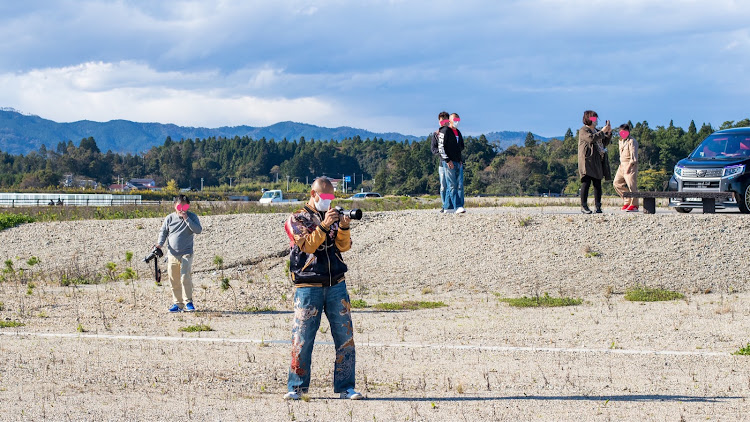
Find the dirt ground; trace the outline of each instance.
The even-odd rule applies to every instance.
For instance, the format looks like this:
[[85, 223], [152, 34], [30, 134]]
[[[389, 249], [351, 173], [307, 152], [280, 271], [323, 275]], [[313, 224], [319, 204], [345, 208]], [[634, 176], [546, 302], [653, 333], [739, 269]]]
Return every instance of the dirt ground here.
[[[731, 355], [750, 341], [750, 291], [742, 262], [750, 234], [744, 215], [680, 215], [662, 210], [658, 215], [626, 214], [613, 209], [601, 216], [584, 216], [567, 207], [469, 209], [466, 215], [440, 215], [431, 210], [372, 213], [353, 226], [354, 247], [345, 256], [350, 268], [347, 283], [351, 297], [371, 306], [353, 310], [357, 360], [357, 388], [368, 397], [364, 401], [338, 400], [332, 389], [334, 346], [324, 317], [314, 353], [311, 391], [305, 401], [284, 402], [290, 354], [293, 291], [287, 278], [284, 251], [288, 243], [281, 228], [285, 215], [235, 215], [202, 218], [206, 231], [196, 238], [195, 301], [199, 312], [168, 314], [171, 296], [168, 286], [156, 286], [147, 266], [139, 261], [154, 241], [161, 219], [28, 224], [0, 232], [0, 257], [25, 270], [23, 275], [5, 272], [0, 288], [0, 321], [18, 321], [26, 325], [0, 329], [0, 420], [188, 420], [297, 421], [650, 420], [747, 420], [750, 409], [750, 357]], [[557, 308], [513, 308], [497, 298], [547, 293], [584, 299], [582, 305]], [[644, 303], [625, 301], [623, 292], [634, 285], [669, 288], [687, 295], [679, 301]], [[372, 304], [408, 300], [442, 302], [447, 306], [430, 309], [379, 312]], [[114, 282], [61, 286], [61, 276], [105, 276], [105, 262], [117, 263]], [[134, 282], [115, 278], [130, 265], [138, 274]], [[190, 333], [179, 329], [198, 324], [210, 325], [211, 331]], [[221, 290], [220, 277], [229, 277], [231, 289]], [[221, 255], [226, 268], [219, 271], [212, 262]], [[125, 262], [125, 251], [134, 251], [133, 262]], [[39, 257], [40, 264], [28, 265], [30, 256]]]

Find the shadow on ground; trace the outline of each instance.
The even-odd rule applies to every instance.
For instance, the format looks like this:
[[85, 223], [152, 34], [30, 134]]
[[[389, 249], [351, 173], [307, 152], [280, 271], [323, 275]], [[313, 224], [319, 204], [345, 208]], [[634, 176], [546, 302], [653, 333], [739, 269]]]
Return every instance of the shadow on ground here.
[[489, 401], [532, 400], [545, 401], [600, 401], [623, 402], [663, 402], [716, 403], [725, 402], [731, 400], [738, 400], [746, 398], [739, 396], [710, 396], [706, 397], [698, 396], [672, 395], [627, 395], [593, 396], [578, 395], [572, 396], [548, 396], [531, 395], [527, 396], [479, 396], [457, 397], [368, 397], [367, 401], [424, 402], [456, 402]]

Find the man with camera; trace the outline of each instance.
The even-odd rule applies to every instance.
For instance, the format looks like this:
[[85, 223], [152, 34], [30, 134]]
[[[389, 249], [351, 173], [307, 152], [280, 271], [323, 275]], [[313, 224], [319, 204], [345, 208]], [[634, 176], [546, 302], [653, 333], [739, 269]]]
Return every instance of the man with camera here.
[[341, 254], [351, 248], [350, 227], [351, 218], [361, 219], [360, 210], [344, 211], [339, 207], [331, 208], [330, 204], [334, 197], [334, 187], [327, 178], [318, 178], [313, 182], [308, 203], [300, 210], [292, 214], [285, 223], [285, 230], [290, 240], [290, 276], [295, 286], [294, 303], [294, 322], [292, 332], [292, 357], [288, 378], [288, 391], [283, 398], [289, 400], [297, 400], [309, 390], [311, 361], [314, 342], [324, 312], [329, 322], [336, 352], [334, 371], [334, 392], [340, 394], [340, 398], [355, 400], [362, 399], [363, 395], [355, 390], [355, 350], [350, 301], [345, 282], [346, 265]]
[[183, 194], [174, 198], [174, 204], [175, 212], [168, 215], [162, 224], [156, 246], [160, 250], [168, 238], [168, 276], [171, 284], [174, 304], [169, 308], [169, 312], [195, 311], [192, 295], [193, 289], [191, 269], [193, 258], [194, 235], [202, 233], [202, 227], [196, 214], [188, 211], [190, 204], [189, 198]]

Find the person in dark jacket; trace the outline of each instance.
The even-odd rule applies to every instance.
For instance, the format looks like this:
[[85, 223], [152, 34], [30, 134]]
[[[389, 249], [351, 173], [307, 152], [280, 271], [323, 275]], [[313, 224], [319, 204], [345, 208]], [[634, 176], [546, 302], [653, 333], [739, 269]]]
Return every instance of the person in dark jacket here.
[[438, 149], [441, 159], [441, 163], [446, 181], [446, 198], [443, 207], [443, 211], [447, 213], [458, 208], [458, 184], [459, 170], [462, 165], [461, 146], [457, 137], [452, 128], [448, 126], [444, 126], [439, 129], [437, 137]]
[[586, 214], [592, 213], [587, 203], [589, 188], [593, 183], [594, 188], [596, 212], [602, 214], [601, 203], [602, 190], [600, 181], [604, 178], [611, 178], [606, 147], [610, 143], [612, 134], [609, 120], [600, 131], [596, 129], [596, 123], [599, 115], [594, 111], [588, 110], [583, 113], [583, 127], [579, 128], [578, 139], [578, 167], [580, 179], [582, 183], [580, 196], [581, 200], [581, 211]]
[[341, 254], [351, 248], [350, 219], [329, 206], [334, 198], [334, 187], [327, 178], [318, 178], [313, 182], [308, 203], [301, 209], [291, 215], [285, 223], [285, 230], [290, 240], [290, 276], [295, 286], [294, 303], [294, 322], [292, 332], [292, 358], [287, 385], [288, 391], [283, 397], [288, 400], [297, 400], [309, 390], [312, 352], [322, 313], [326, 314], [335, 346], [336, 354], [334, 370], [334, 392], [339, 393], [340, 397], [355, 400], [363, 398], [362, 394], [354, 390], [355, 384], [355, 350], [350, 301], [345, 282], [346, 265]]
[[[446, 182], [444, 170], [442, 163], [443, 163], [439, 150], [438, 141], [439, 129], [431, 134], [431, 148], [432, 154], [438, 157], [438, 170], [440, 185], [441, 208], [440, 212], [442, 213], [445, 211], [446, 195]], [[439, 115], [439, 128], [450, 125], [449, 115], [446, 111], [442, 111]]]

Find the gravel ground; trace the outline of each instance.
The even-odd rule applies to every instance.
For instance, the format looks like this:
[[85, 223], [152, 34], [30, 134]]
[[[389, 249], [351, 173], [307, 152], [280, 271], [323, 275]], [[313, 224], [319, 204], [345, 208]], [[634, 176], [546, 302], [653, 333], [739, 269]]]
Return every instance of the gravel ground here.
[[[368, 308], [354, 311], [358, 386], [369, 398], [357, 403], [334, 399], [331, 382], [333, 352], [327, 322], [323, 322], [315, 351], [310, 401], [282, 402], [288, 365], [292, 290], [285, 274], [283, 214], [202, 217], [205, 233], [196, 237], [195, 280], [197, 313], [167, 314], [171, 291], [153, 284], [148, 267], [140, 261], [156, 238], [161, 219], [35, 223], [0, 232], [0, 258], [13, 260], [15, 268], [29, 268], [25, 261], [33, 255], [42, 261], [32, 268], [35, 286], [28, 295], [28, 286], [15, 280], [0, 283], [0, 320], [22, 321], [24, 327], [0, 329], [0, 420], [451, 420], [743, 420], [750, 409], [750, 358], [730, 354], [750, 341], [750, 299], [746, 271], [737, 262], [745, 250], [750, 231], [742, 214], [684, 215], [663, 211], [655, 215], [614, 212], [584, 217], [573, 208], [555, 207], [513, 208], [473, 208], [465, 215], [442, 215], [430, 210], [370, 213], [352, 227], [354, 246], [345, 256], [350, 268], [347, 284], [352, 297], [371, 304], [409, 300], [443, 301], [446, 307], [413, 311], [381, 312]], [[135, 282], [112, 281], [101, 285], [60, 286], [60, 275], [103, 273], [109, 260], [123, 270], [126, 250], [136, 253], [131, 266], [140, 274]], [[518, 310], [498, 301], [496, 297], [545, 294], [584, 298], [580, 307]], [[687, 295], [683, 300], [644, 304], [625, 301], [622, 294], [629, 286], [642, 285], [674, 289]], [[224, 292], [219, 288], [220, 273], [213, 265], [214, 255], [222, 256], [232, 288]], [[205, 323], [214, 331], [184, 334], [178, 328]]]

